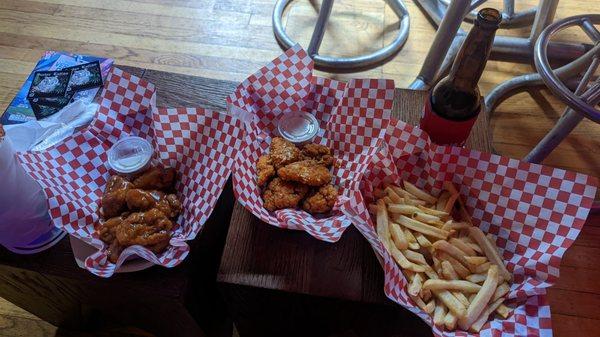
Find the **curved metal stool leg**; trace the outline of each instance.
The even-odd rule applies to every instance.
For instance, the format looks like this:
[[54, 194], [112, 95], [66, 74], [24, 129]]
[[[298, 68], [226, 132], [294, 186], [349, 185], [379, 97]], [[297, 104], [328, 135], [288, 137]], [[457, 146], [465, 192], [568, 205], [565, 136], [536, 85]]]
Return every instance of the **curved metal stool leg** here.
[[[539, 163], [544, 160], [579, 123], [585, 116], [569, 107], [568, 107], [552, 129], [534, 148], [523, 160], [533, 163]], [[595, 71], [600, 63], [600, 59], [595, 57], [578, 86], [574, 93], [579, 96], [586, 87]], [[584, 93], [581, 97], [584, 101], [593, 106], [600, 102], [600, 79], [595, 84]]]
[[[405, 43], [408, 37], [410, 21], [408, 11], [401, 0], [386, 0], [400, 21], [399, 31], [397, 37], [388, 45], [370, 54], [352, 57], [332, 57], [318, 54], [318, 51], [323, 38], [327, 21], [330, 15], [333, 4], [333, 0], [323, 0], [315, 28], [307, 51], [314, 61], [317, 68], [325, 69], [333, 71], [352, 71], [360, 69], [366, 69], [374, 67], [384, 63], [401, 49]], [[285, 8], [290, 4], [292, 0], [279, 0], [275, 6], [272, 17], [274, 34], [277, 40], [285, 50], [296, 44], [287, 34], [283, 28], [282, 19]]]

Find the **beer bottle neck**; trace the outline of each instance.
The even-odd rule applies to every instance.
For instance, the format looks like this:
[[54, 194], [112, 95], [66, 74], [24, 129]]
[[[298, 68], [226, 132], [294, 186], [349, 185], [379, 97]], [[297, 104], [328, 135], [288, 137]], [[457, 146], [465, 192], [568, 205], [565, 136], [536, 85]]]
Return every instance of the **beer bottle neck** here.
[[495, 34], [498, 24], [487, 24], [478, 19], [464, 41], [456, 57], [449, 74], [448, 79], [458, 91], [472, 92], [477, 90], [477, 85], [481, 77], [491, 51]]

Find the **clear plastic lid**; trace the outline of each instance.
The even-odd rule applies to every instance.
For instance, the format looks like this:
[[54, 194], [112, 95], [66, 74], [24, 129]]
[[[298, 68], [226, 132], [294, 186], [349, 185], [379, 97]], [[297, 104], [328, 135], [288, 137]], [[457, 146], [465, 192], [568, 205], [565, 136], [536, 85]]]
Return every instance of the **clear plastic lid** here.
[[288, 113], [280, 117], [278, 124], [278, 131], [280, 136], [295, 144], [305, 143], [313, 140], [319, 130], [319, 124], [316, 118], [312, 114], [304, 112], [294, 112]]
[[152, 146], [149, 142], [142, 138], [134, 136], [128, 136], [117, 141], [108, 151], [108, 162], [111, 168], [119, 173], [128, 174], [137, 172], [147, 167], [150, 163], [154, 151]]

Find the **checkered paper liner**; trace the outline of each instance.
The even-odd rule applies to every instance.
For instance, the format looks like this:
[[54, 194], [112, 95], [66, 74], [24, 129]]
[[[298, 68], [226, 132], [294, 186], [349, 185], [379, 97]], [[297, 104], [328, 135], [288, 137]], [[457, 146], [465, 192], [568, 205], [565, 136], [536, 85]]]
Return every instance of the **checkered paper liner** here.
[[479, 335], [462, 331], [448, 332], [434, 326], [431, 317], [416, 306], [409, 298], [407, 292], [407, 282], [397, 264], [384, 248], [376, 233], [371, 217], [363, 208], [358, 210], [344, 209], [344, 211], [370, 243], [380, 259], [385, 275], [384, 291], [388, 297], [417, 315], [431, 326], [435, 336], [552, 336], [550, 309], [546, 297], [546, 288], [557, 282], [561, 257], [578, 235], [590, 210], [598, 183], [597, 179], [586, 175], [457, 147], [434, 145], [424, 132], [401, 121], [393, 120], [389, 124], [384, 147], [374, 158], [363, 181], [363, 194], [357, 193], [355, 199], [368, 203], [373, 201], [372, 190], [386, 183], [398, 184], [404, 179], [435, 195], [439, 195], [444, 181], [451, 181], [458, 187], [475, 225], [480, 227], [484, 232], [492, 234], [508, 269], [513, 275], [513, 282], [507, 297], [507, 304], [514, 308], [513, 314], [505, 320], [495, 319], [484, 326]]
[[[261, 220], [277, 227], [305, 231], [321, 241], [336, 242], [351, 223], [341, 211], [343, 207], [363, 207], [350, 197], [352, 190], [357, 189], [371, 157], [377, 150], [384, 137], [393, 102], [394, 82], [390, 80], [368, 80], [356, 79], [346, 83], [312, 76], [313, 62], [303, 49], [296, 45], [241, 83], [233, 94], [228, 97], [228, 111], [246, 122], [247, 134], [240, 154], [237, 158], [233, 174], [234, 191], [238, 201]], [[334, 183], [339, 189], [340, 196], [330, 216], [324, 217], [314, 216], [302, 210], [288, 209], [270, 212], [264, 208], [260, 188], [257, 184], [255, 164], [260, 156], [267, 153], [272, 137], [275, 133], [278, 120], [284, 113], [302, 111], [313, 114], [320, 123], [320, 131], [313, 141], [331, 148], [336, 162], [333, 169]]]
[[[244, 133], [242, 122], [227, 114], [196, 108], [163, 109], [155, 107], [156, 94], [154, 85], [114, 67], [108, 76], [100, 100], [100, 106], [97, 116], [89, 128], [75, 133], [60, 144], [42, 152], [31, 152], [19, 154], [18, 158], [25, 169], [43, 188], [47, 196], [51, 218], [56, 226], [99, 249], [85, 260], [85, 267], [98, 276], [109, 277], [131, 256], [139, 256], [155, 264], [171, 268], [182, 262], [189, 252], [188, 240], [192, 240], [199, 232], [211, 213], [228, 178]], [[105, 245], [94, 231], [99, 219], [97, 214], [98, 204], [108, 179], [112, 173], [107, 165], [107, 151], [115, 141], [127, 135], [139, 136], [153, 143], [156, 151], [154, 160], [178, 171], [177, 194], [184, 207], [173, 233], [169, 247], [162, 253], [157, 255], [142, 246], [132, 246], [125, 249], [115, 265], [108, 261]]]

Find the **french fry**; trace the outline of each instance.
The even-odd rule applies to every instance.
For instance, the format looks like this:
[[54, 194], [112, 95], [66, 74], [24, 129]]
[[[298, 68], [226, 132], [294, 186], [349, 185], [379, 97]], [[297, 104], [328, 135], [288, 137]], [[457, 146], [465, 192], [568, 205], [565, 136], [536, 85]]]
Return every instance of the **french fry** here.
[[506, 268], [503, 261], [498, 252], [495, 248], [487, 239], [484, 234], [479, 228], [475, 227], [471, 227], [469, 230], [469, 234], [472, 239], [479, 245], [484, 252], [486, 257], [499, 268], [499, 273], [503, 276], [506, 281], [511, 281], [511, 275]]
[[473, 283], [480, 283], [484, 282], [487, 276], [487, 274], [472, 274], [468, 276], [465, 279]]
[[464, 242], [463, 241], [456, 238], [450, 238], [448, 242], [465, 253], [465, 255], [471, 256], [475, 256], [476, 252], [469, 246]]
[[408, 205], [419, 206], [423, 206], [427, 205], [427, 202], [423, 200], [417, 199], [406, 199], [405, 198], [404, 203]]
[[442, 274], [446, 280], [457, 280], [460, 278], [459, 277], [449, 261], [443, 261], [441, 262]]
[[371, 215], [375, 215], [376, 217], [377, 211], [377, 205], [373, 204], [369, 204], [368, 206], [368, 210]]
[[434, 310], [433, 321], [434, 325], [438, 326], [439, 327], [443, 325], [444, 324], [444, 320], [447, 311], [445, 305], [442, 303], [437, 303], [437, 304]]
[[[498, 313], [502, 318], [507, 319], [510, 314], [512, 310], [512, 309], [503, 304], [502, 304], [496, 308], [496, 313]], [[504, 298], [501, 298], [497, 300], [501, 300]]]
[[418, 208], [421, 212], [439, 217], [439, 218], [449, 216], [449, 213], [435, 209], [419, 205]]
[[417, 273], [413, 278], [408, 288], [408, 293], [413, 296], [418, 296], [421, 290], [423, 282], [423, 278], [420, 273]]
[[431, 204], [435, 204], [437, 202], [437, 198], [434, 197], [428, 193], [405, 180], [404, 183], [404, 187], [406, 191], [420, 199], [425, 201]]
[[426, 261], [424, 256], [421, 254], [417, 252], [409, 250], [406, 250], [402, 251], [404, 255], [409, 261], [422, 265], [427, 266], [427, 261]]
[[414, 296], [409, 294], [409, 296], [415, 303], [420, 309], [426, 312], [429, 310], [426, 303], [419, 297], [418, 296]]
[[440, 253], [442, 254], [439, 254], [442, 259], [447, 261], [451, 263], [453, 268], [458, 275], [461, 277], [459, 278], [465, 279], [469, 274], [470, 276], [471, 272], [459, 262], [455, 259], [449, 255], [445, 253]]
[[497, 287], [499, 269], [497, 265], [492, 265], [488, 271], [487, 277], [477, 294], [467, 309], [466, 315], [462, 316], [459, 316], [458, 324], [460, 328], [466, 331], [477, 319], [481, 314], [492, 297]]
[[445, 304], [448, 309], [457, 317], [463, 317], [466, 313], [466, 307], [452, 295], [449, 291], [445, 290], [432, 290], [432, 292], [439, 300]]
[[419, 199], [414, 195], [412, 194], [400, 187], [393, 185], [395, 186], [391, 186], [397, 194], [404, 198], [407, 203], [409, 202], [407, 201], [413, 199], [411, 200]]
[[387, 195], [392, 201], [394, 203], [400, 203], [402, 198], [390, 187], [389, 186], [385, 188], [384, 191]]
[[385, 203], [386, 204], [390, 204], [394, 203], [392, 199], [388, 196], [387, 196], [382, 199]]
[[470, 303], [468, 299], [462, 292], [458, 291], [452, 291], [451, 293], [455, 296], [457, 300], [461, 302], [465, 307], [468, 307]]
[[421, 233], [425, 235], [442, 239], [445, 239], [451, 233], [432, 226], [410, 218], [403, 215], [397, 215], [399, 216], [394, 216], [394, 220], [403, 226], [410, 229]]
[[438, 200], [435, 206], [436, 210], [444, 212], [449, 214], [449, 212], [445, 212], [445, 206], [450, 196], [450, 193], [447, 191], [443, 191], [438, 198]]
[[457, 318], [451, 311], [450, 312], [449, 310], [444, 319], [444, 325], [447, 330], [453, 330], [456, 328]]
[[436, 304], [435, 298], [431, 298], [431, 300], [427, 303], [425, 308], [424, 311], [431, 315], [434, 311], [436, 306], [435, 304]]
[[494, 301], [486, 307], [480, 315], [471, 326], [468, 330], [475, 332], [479, 332], [483, 326], [487, 321], [490, 314], [491, 314], [500, 306], [501, 306], [504, 299], [502, 298], [501, 298], [495, 301]]
[[384, 201], [380, 199], [377, 202], [377, 207], [376, 220], [377, 226], [376, 230], [379, 237], [388, 250], [389, 250], [390, 240], [390, 234], [388, 226], [388, 216]]
[[475, 243], [466, 243], [468, 246], [479, 254], [481, 255], [485, 255], [483, 251], [479, 245]]
[[427, 248], [432, 247], [432, 243], [421, 233], [417, 232], [414, 235], [414, 236], [421, 247]]
[[455, 194], [451, 193], [445, 204], [443, 210], [448, 213], [450, 213], [452, 210], [459, 196], [458, 194]]
[[501, 297], [505, 296], [510, 290], [510, 286], [505, 282], [503, 282], [499, 284], [496, 290], [492, 299], [494, 301]]
[[395, 261], [399, 264], [401, 268], [410, 270], [418, 273], [419, 272], [423, 272], [427, 269], [425, 267], [418, 265], [415, 264], [411, 262], [403, 255], [401, 251], [396, 248], [395, 245], [390, 245], [390, 252]]
[[420, 247], [415, 237], [411, 231], [408, 229], [406, 228], [404, 229], [405, 235], [409, 244], [409, 248], [414, 250], [418, 250]]
[[480, 256], [465, 256], [466, 261], [473, 265], [480, 265], [488, 261], [486, 257]]
[[463, 280], [430, 280], [425, 281], [422, 285], [423, 289], [430, 290], [456, 290], [461, 292], [470, 293], [475, 293], [479, 291], [482, 286]]
[[489, 269], [492, 264], [492, 263], [488, 261], [482, 264], [475, 266], [473, 272], [476, 273], [486, 273]]
[[465, 253], [459, 249], [452, 245], [448, 241], [440, 240], [433, 243], [433, 248], [436, 250], [440, 250], [445, 252], [451, 256], [462, 264], [466, 267], [472, 272], [476, 272], [474, 266], [468, 262], [465, 258]]
[[429, 214], [422, 212], [420, 210], [414, 213], [410, 216], [415, 220], [430, 224], [432, 224], [437, 223], [441, 221], [439, 217]]
[[457, 222], [450, 220], [443, 224], [443, 226], [442, 229], [450, 231], [451, 230], [458, 230], [467, 229], [472, 226], [471, 225], [467, 223], [463, 222]]
[[407, 216], [412, 216], [413, 213], [421, 211], [417, 206], [410, 205], [406, 204], [392, 204], [388, 205], [388, 211], [391, 213], [409, 215]]
[[389, 229], [391, 237], [392, 240], [398, 249], [403, 250], [408, 248], [408, 242], [404, 233], [403, 229], [397, 224], [393, 222], [389, 222]]

